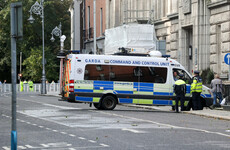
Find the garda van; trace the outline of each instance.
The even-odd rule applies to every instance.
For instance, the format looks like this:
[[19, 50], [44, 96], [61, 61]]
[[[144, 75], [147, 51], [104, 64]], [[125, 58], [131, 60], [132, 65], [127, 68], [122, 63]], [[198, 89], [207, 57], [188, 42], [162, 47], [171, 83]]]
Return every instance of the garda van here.
[[[93, 104], [98, 109], [109, 110], [113, 110], [117, 104], [132, 104], [155, 105], [166, 105], [175, 106], [175, 95], [173, 92], [173, 86], [174, 84], [173, 71], [184, 75], [184, 78], [187, 84], [187, 88], [185, 102], [185, 106], [191, 98], [190, 88], [191, 86], [192, 77], [181, 64], [174, 60], [167, 57], [144, 55], [133, 54], [129, 55], [127, 54], [115, 55], [101, 55], [79, 54], [69, 54], [65, 61], [63, 88], [63, 97], [67, 98], [70, 101], [88, 103]], [[203, 106], [211, 106], [213, 101], [208, 88], [203, 85], [203, 89], [201, 94], [201, 98]]]

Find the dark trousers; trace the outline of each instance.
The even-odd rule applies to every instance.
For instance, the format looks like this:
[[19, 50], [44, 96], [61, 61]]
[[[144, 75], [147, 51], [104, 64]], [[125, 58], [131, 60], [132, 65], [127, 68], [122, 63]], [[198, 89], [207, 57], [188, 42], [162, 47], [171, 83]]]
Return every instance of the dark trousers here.
[[175, 106], [176, 108], [176, 112], [180, 111], [178, 109], [178, 105], [180, 99], [181, 107], [181, 111], [184, 111], [184, 105], [185, 95], [183, 94], [177, 94], [176, 97], [176, 106]]
[[192, 96], [193, 110], [202, 110], [202, 106], [200, 96], [201, 93], [199, 92], [194, 92], [193, 91]]

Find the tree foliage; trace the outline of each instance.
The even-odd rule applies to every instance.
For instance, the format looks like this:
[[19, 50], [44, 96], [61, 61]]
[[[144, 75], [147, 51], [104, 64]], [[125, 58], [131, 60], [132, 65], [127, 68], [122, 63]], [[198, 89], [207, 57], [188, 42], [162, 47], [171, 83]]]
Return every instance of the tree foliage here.
[[[68, 10], [72, 1], [73, 0], [63, 0], [65, 1], [57, 0], [44, 0], [44, 22], [45, 26], [44, 30], [45, 34], [45, 55], [46, 63], [45, 67], [46, 73], [46, 77], [48, 81], [54, 80], [58, 81], [59, 71], [59, 59], [57, 59], [57, 55], [60, 49], [60, 41], [59, 37], [55, 37], [55, 42], [50, 41], [52, 31], [61, 21], [62, 25], [62, 34], [66, 35], [67, 39], [65, 41], [65, 49], [70, 49], [70, 14]], [[32, 24], [29, 23], [27, 19], [28, 19], [30, 15], [29, 11], [31, 7], [36, 1], [34, 0], [22, 0], [23, 8], [23, 40], [17, 42], [17, 61], [18, 73], [19, 71], [19, 55], [21, 51], [23, 55], [22, 58], [23, 65], [22, 66], [22, 74], [25, 79], [32, 79], [33, 81], [40, 82], [41, 78], [42, 66], [42, 24], [40, 16], [33, 14], [33, 18], [35, 18], [35, 22]], [[10, 4], [13, 2], [17, 2], [17, 0], [0, 0], [0, 55], [0, 80], [4, 80], [11, 81], [11, 48], [10, 25]]]

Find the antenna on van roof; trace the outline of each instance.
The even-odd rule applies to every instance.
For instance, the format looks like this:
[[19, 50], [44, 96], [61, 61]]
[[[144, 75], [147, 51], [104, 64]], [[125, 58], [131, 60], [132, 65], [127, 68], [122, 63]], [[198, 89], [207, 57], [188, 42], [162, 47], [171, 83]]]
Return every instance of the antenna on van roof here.
[[113, 55], [117, 55], [128, 56], [139, 56], [146, 57], [150, 55], [148, 54], [134, 53], [129, 53], [131, 52], [131, 48], [126, 48], [122, 47], [117, 49], [121, 52], [114, 53]]
[[129, 51], [130, 53], [131, 49], [130, 48], [126, 48], [122, 47], [117, 49], [120, 51], [122, 52], [120, 53], [128, 54]]

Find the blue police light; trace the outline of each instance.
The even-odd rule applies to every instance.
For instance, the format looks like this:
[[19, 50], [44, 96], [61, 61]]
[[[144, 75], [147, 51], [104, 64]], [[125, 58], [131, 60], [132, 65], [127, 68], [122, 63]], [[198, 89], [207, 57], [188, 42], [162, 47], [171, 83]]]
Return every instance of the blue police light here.
[[162, 55], [163, 58], [169, 58], [171, 56], [169, 55]]

